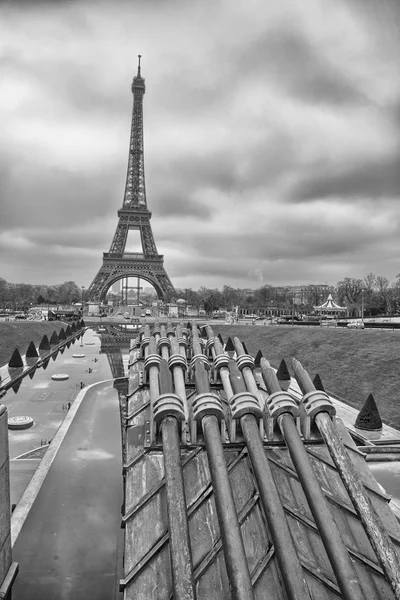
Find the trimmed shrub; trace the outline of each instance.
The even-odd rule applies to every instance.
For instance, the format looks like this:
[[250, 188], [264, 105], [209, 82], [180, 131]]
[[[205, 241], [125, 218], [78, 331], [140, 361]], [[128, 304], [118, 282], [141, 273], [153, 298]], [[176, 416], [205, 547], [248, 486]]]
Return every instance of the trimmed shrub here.
[[318, 373], [314, 376], [313, 383], [316, 389], [320, 391], [324, 391], [325, 393], [325, 389], [324, 387], [321, 379]]
[[263, 354], [261, 350], [258, 350], [258, 351], [255, 357], [255, 367], [260, 367], [260, 363], [261, 359], [263, 356]]
[[51, 336], [50, 341], [51, 346], [52, 345], [57, 345], [59, 342], [59, 338], [55, 330]]
[[38, 357], [38, 353], [36, 347], [33, 342], [32, 340], [29, 345], [26, 353], [26, 357], [29, 358], [36, 358]]
[[39, 350], [49, 350], [50, 348], [50, 343], [48, 338], [47, 335], [44, 335], [39, 346]]
[[8, 366], [12, 368], [19, 368], [24, 366], [24, 364], [19, 351], [17, 347], [13, 353], [9, 361]]
[[229, 337], [226, 343], [225, 347], [225, 351], [235, 352], [235, 348], [232, 341], [231, 337]]
[[359, 413], [355, 422], [355, 427], [361, 429], [372, 431], [381, 430], [382, 428], [382, 421], [377, 407], [373, 395], [370, 393], [364, 405]]
[[286, 363], [284, 359], [282, 359], [276, 374], [279, 381], [290, 381], [291, 377]]

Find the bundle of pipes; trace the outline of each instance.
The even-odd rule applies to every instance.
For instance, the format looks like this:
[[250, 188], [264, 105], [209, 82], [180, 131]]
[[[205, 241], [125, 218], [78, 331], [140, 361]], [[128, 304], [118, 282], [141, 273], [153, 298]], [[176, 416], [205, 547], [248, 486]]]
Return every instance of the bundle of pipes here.
[[[316, 390], [307, 372], [297, 360], [293, 360], [294, 373], [304, 396], [300, 407], [289, 391], [282, 391], [275, 372], [265, 358], [261, 358], [261, 375], [268, 395], [265, 403], [254, 373], [254, 359], [245, 352], [243, 345], [236, 336], [233, 341], [236, 359], [230, 359], [210, 327], [205, 327], [206, 341], [204, 345], [197, 326], [193, 325], [190, 338], [183, 325], [160, 327], [156, 323], [152, 336], [148, 324], [142, 333], [140, 343], [148, 379], [153, 419], [161, 435], [164, 457], [168, 513], [170, 525], [171, 556], [175, 595], [178, 600], [195, 598], [186, 508], [180, 453], [180, 440], [186, 443], [181, 431], [190, 416], [201, 429], [208, 459], [229, 578], [234, 598], [239, 600], [250, 599], [254, 596], [224, 453], [220, 424], [226, 417], [219, 393], [210, 390], [211, 366], [214, 380], [218, 379], [229, 405], [230, 416], [240, 427], [246, 445], [278, 561], [280, 566], [287, 595], [291, 600], [305, 600], [311, 597], [265, 451], [263, 435], [259, 425], [260, 420], [274, 420], [288, 449], [343, 596], [348, 600], [361, 600], [365, 597], [351, 558], [323, 493], [296, 425], [301, 411], [306, 421], [317, 428], [325, 443], [396, 597], [400, 598], [399, 561], [385, 528], [373, 507], [343, 444], [333, 421], [335, 410], [327, 394]], [[185, 384], [189, 353], [191, 378], [195, 388], [195, 397], [189, 410]]]

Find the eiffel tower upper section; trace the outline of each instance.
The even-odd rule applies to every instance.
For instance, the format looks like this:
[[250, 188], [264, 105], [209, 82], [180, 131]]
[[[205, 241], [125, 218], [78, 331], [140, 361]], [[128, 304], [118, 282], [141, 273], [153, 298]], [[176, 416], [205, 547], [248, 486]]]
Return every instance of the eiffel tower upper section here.
[[[143, 113], [143, 98], [145, 91], [145, 81], [141, 74], [140, 55], [139, 56], [138, 71], [132, 82], [133, 108], [128, 165], [126, 183], [122, 208], [118, 212], [118, 224], [108, 253], [103, 253], [103, 264], [88, 290], [88, 297], [94, 301], [103, 301], [108, 290], [114, 282], [125, 277], [139, 277], [148, 281], [156, 290], [159, 298], [164, 298], [166, 294], [170, 294], [174, 292], [173, 286], [164, 268], [163, 261], [163, 256], [158, 254], [150, 223], [151, 213], [147, 207], [144, 166]], [[126, 252], [126, 247], [129, 230], [139, 230], [142, 252]]]

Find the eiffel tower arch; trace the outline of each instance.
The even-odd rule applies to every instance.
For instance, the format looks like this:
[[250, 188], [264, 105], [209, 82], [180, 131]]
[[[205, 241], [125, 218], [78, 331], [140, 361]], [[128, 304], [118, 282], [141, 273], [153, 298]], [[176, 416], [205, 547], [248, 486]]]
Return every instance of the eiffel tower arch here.
[[[174, 294], [175, 290], [164, 268], [164, 259], [163, 255], [158, 254], [150, 222], [152, 213], [147, 208], [144, 167], [143, 122], [143, 98], [145, 91], [145, 79], [141, 76], [140, 55], [139, 56], [138, 72], [132, 83], [133, 103], [133, 109], [127, 175], [122, 209], [118, 210], [118, 224], [108, 253], [103, 253], [103, 263], [88, 290], [88, 299], [93, 302], [103, 302], [110, 287], [119, 280], [131, 277], [143, 279], [152, 285], [155, 289], [159, 299], [164, 299], [167, 294]], [[135, 230], [139, 232], [142, 252], [127, 252], [126, 247], [129, 230]]]

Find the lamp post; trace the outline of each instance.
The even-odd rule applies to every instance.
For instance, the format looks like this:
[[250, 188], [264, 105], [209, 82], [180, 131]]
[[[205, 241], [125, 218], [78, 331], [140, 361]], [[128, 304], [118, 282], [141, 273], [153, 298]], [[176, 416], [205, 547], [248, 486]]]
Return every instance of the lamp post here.
[[[81, 311], [82, 321], [83, 319], [84, 299], [84, 286], [81, 286]], [[83, 347], [83, 333], [82, 331], [81, 336], [80, 347]]]
[[295, 300], [295, 296], [293, 293], [292, 304], [292, 326], [294, 326], [294, 314]]
[[83, 286], [81, 286], [81, 311], [82, 319], [83, 319], [84, 301], [84, 291], [85, 287]]
[[322, 327], [322, 300], [323, 296], [324, 295], [320, 294], [320, 327]]
[[361, 307], [361, 320], [364, 325], [364, 287], [361, 291], [362, 299], [361, 297], [362, 302]]

